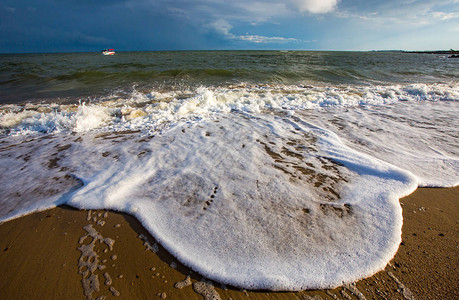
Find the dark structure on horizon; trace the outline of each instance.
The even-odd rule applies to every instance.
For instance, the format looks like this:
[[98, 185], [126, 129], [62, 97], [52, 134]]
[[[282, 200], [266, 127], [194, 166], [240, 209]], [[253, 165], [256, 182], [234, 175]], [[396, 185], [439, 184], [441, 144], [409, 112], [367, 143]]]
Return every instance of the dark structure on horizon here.
[[434, 54], [457, 55], [459, 54], [459, 51], [457, 50], [449, 49], [451, 50], [444, 50], [426, 51], [404, 51], [407, 53], [411, 53], [428, 54]]

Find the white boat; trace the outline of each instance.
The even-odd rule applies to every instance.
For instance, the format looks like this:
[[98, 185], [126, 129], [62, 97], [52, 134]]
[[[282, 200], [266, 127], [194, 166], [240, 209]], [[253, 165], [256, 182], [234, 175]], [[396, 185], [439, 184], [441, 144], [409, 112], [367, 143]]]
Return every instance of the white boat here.
[[103, 51], [102, 49], [102, 54], [105, 55], [114, 55], [115, 53], [114, 49], [104, 49]]

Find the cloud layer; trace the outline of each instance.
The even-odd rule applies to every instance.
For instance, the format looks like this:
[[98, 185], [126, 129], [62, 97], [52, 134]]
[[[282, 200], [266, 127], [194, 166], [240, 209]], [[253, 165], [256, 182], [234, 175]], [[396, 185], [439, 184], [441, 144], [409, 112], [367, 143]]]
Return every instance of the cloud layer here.
[[309, 12], [315, 14], [327, 13], [333, 11], [336, 7], [338, 0], [289, 0], [295, 5], [296, 5], [300, 12]]
[[111, 46], [131, 50], [216, 49], [327, 49], [351, 50], [390, 48], [394, 49], [441, 48], [459, 48], [458, 44], [450, 37], [456, 35], [459, 27], [459, 0], [314, 0], [154, 0], [101, 0], [96, 2], [88, 0], [67, 0], [63, 1], [47, 0], [2, 0], [0, 6], [0, 52], [19, 51], [90, 51]]

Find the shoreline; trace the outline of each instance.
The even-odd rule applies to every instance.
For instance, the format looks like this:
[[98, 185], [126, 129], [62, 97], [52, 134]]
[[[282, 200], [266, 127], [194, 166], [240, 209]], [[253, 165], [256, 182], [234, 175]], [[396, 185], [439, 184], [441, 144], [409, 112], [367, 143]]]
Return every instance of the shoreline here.
[[185, 267], [160, 246], [132, 215], [110, 211], [85, 211], [63, 206], [32, 214], [0, 224], [0, 266], [3, 271], [0, 282], [0, 293], [3, 299], [32, 298], [89, 299], [104, 296], [108, 299], [213, 299], [243, 298], [268, 299], [449, 299], [459, 298], [459, 269], [459, 228], [457, 199], [459, 199], [459, 187], [451, 188], [419, 188], [412, 194], [400, 200], [403, 212], [402, 242], [396, 255], [384, 270], [357, 283], [329, 290], [290, 292], [246, 291], [231, 287], [225, 287], [218, 283], [209, 284], [198, 274]]

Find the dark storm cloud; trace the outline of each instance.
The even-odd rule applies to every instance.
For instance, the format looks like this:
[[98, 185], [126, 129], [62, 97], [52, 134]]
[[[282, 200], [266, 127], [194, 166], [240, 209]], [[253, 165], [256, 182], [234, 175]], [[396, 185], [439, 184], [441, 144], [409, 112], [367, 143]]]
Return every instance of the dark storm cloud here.
[[[74, 0], [60, 1], [25, 1], [18, 3], [14, 1], [2, 1], [0, 5], [0, 52], [16, 52], [95, 51], [107, 47], [115, 47], [126, 50], [146, 50], [158, 48], [171, 49], [178, 47], [197, 47], [198, 36], [193, 39], [192, 28], [188, 27], [176, 17], [161, 10], [155, 5], [138, 1], [78, 1]], [[185, 33], [181, 39], [177, 38]]]

